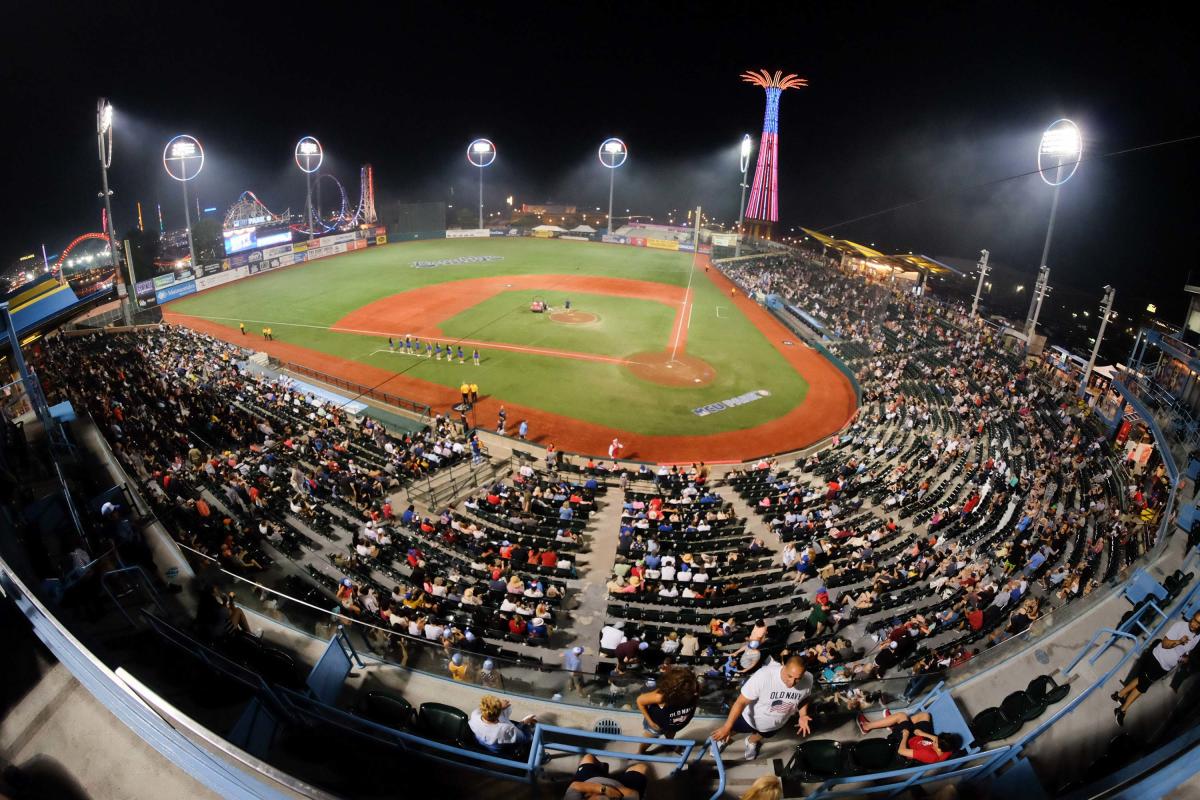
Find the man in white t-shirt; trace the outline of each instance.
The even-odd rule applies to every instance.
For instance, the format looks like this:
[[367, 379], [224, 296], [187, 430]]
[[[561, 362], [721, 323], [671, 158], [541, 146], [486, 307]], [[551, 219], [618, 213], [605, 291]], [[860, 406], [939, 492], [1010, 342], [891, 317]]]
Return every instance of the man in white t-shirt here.
[[797, 733], [805, 736], [809, 735], [811, 719], [808, 710], [814, 679], [806, 670], [801, 656], [791, 656], [783, 663], [773, 662], [761, 667], [744, 684], [724, 724], [711, 734], [711, 738], [725, 746], [735, 733], [746, 733], [745, 761], [757, 758], [763, 739], [772, 737], [787, 724], [793, 715], [798, 713]]
[[1160, 643], [1154, 648], [1143, 653], [1135, 666], [1131, 679], [1117, 692], [1111, 698], [1123, 704], [1114, 711], [1119, 725], [1123, 725], [1126, 713], [1132, 704], [1156, 682], [1176, 667], [1200, 642], [1200, 611], [1187, 620], [1176, 621], [1164, 631]]
[[599, 648], [603, 653], [611, 655], [618, 645], [624, 640], [625, 636], [622, 629], [621, 623], [604, 626], [601, 631]]

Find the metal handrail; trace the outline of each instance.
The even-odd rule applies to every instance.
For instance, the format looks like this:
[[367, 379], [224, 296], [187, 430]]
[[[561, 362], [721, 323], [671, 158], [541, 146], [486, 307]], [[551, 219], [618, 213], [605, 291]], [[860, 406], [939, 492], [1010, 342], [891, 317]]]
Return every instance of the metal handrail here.
[[[1004, 746], [932, 764], [927, 764], [885, 772], [862, 775], [848, 775], [827, 779], [808, 797], [812, 800], [821, 798], [848, 797], [885, 792], [898, 794], [912, 786], [957, 777], [972, 776], [983, 771], [994, 759], [1006, 754], [1010, 747]], [[864, 783], [887, 780], [892, 778], [906, 778], [899, 783], [886, 783], [876, 786], [857, 787], [853, 789], [833, 790], [834, 786], [851, 783]], [[983, 763], [942, 772], [945, 768], [968, 764], [986, 758]]]

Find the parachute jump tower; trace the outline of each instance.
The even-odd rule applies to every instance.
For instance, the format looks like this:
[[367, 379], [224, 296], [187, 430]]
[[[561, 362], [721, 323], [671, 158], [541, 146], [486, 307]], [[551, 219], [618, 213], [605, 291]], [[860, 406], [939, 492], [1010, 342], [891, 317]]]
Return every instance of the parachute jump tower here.
[[764, 88], [766, 95], [766, 106], [763, 131], [761, 136], [755, 173], [748, 202], [745, 211], [745, 233], [753, 237], [771, 239], [778, 219], [778, 117], [780, 95], [787, 89], [807, 87], [808, 81], [794, 74], [785, 75], [779, 70], [772, 75], [765, 70], [742, 72], [742, 80]]

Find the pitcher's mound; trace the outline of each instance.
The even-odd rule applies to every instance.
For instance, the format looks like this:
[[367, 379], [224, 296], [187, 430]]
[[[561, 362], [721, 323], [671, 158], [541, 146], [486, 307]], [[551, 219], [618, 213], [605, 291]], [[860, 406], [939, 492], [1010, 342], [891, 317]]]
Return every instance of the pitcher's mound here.
[[595, 313], [575, 310], [562, 310], [550, 313], [550, 319], [554, 322], [565, 324], [585, 324], [598, 321], [599, 317]]
[[715, 369], [702, 359], [688, 355], [677, 355], [673, 360], [669, 353], [659, 352], [638, 353], [630, 357], [627, 367], [635, 376], [643, 380], [661, 385], [676, 387], [702, 387], [712, 382], [717, 376]]

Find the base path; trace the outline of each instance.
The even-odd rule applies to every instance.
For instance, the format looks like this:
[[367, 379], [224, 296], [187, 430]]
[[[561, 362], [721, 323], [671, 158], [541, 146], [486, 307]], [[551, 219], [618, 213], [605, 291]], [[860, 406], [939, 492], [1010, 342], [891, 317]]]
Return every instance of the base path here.
[[[854, 392], [849, 380], [833, 363], [803, 343], [766, 310], [737, 290], [732, 300], [810, 385], [804, 401], [785, 415], [748, 430], [693, 436], [649, 436], [607, 427], [521, 405], [504, 402], [509, 420], [528, 419], [533, 443], [544, 445], [552, 443], [561, 451], [603, 456], [614, 436], [626, 444], [621, 458], [658, 462], [717, 461], [748, 461], [762, 455], [801, 449], [835, 433], [848, 422], [856, 410]], [[371, 388], [430, 404], [435, 412], [446, 413], [462, 398], [455, 389], [284, 342], [266, 341], [210, 320], [174, 312], [164, 308], [164, 319], [239, 345], [264, 352], [281, 361], [295, 363]], [[574, 276], [533, 276], [498, 277], [493, 292], [517, 288], [561, 289], [608, 294], [618, 294], [616, 283], [628, 295], [650, 300], [644, 282]], [[406, 326], [392, 297], [389, 303], [375, 302], [341, 319], [334, 328], [349, 332], [360, 326], [350, 322], [368, 309], [396, 314], [391, 323], [360, 316], [361, 329], [404, 335]], [[464, 282], [446, 283], [445, 303], [429, 308], [439, 321], [475, 303], [480, 295], [457, 299], [451, 287]], [[501, 401], [485, 395], [476, 406], [476, 424], [487, 429], [494, 424]], [[702, 273], [729, 297], [734, 286], [714, 268]], [[677, 286], [678, 322], [683, 319], [684, 288]], [[665, 286], [652, 284], [661, 301]]]

